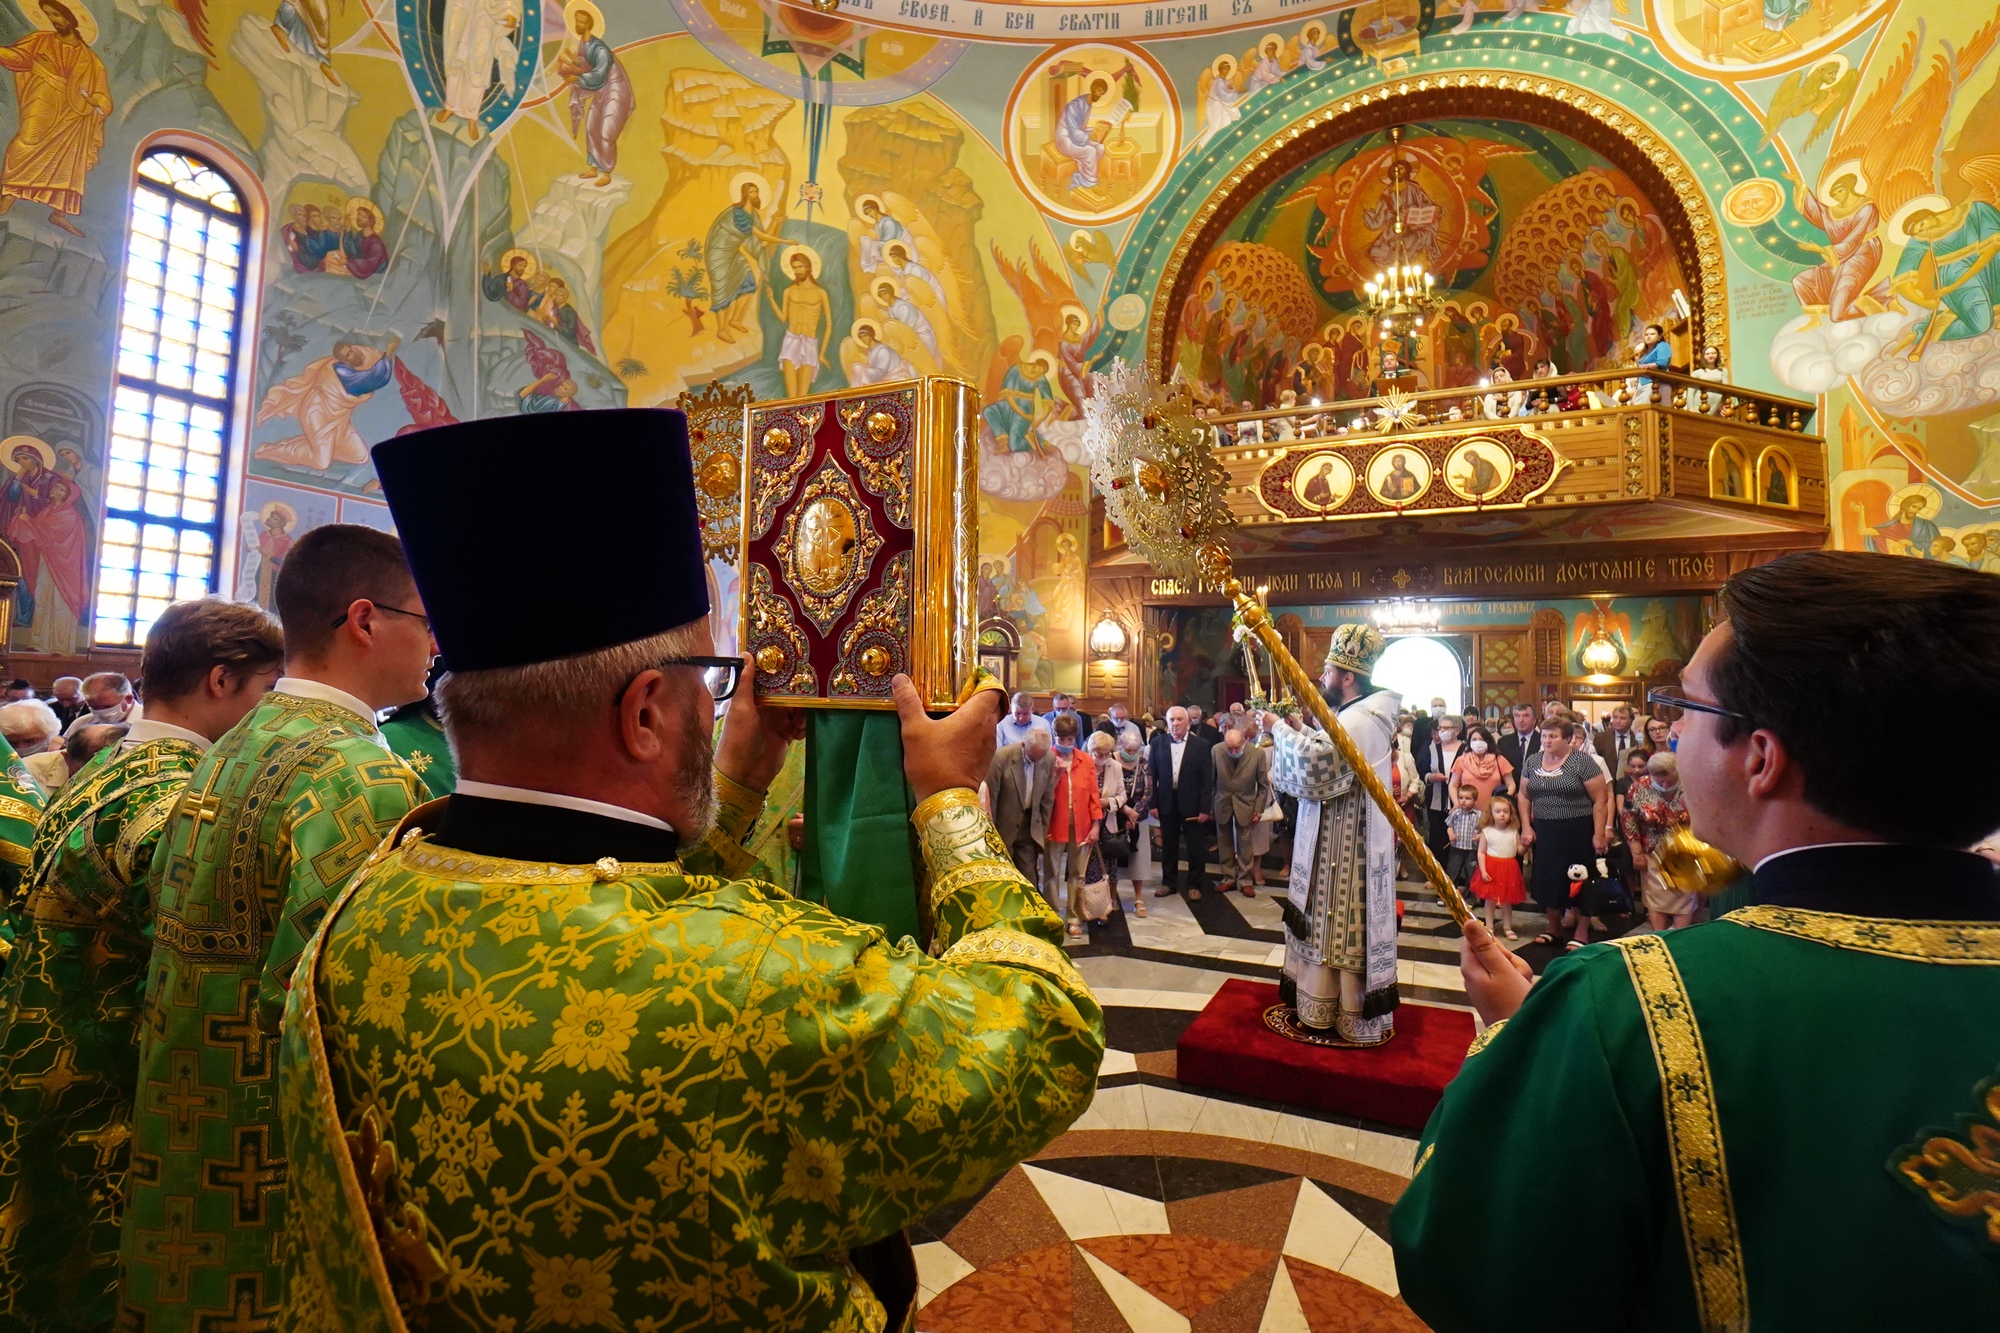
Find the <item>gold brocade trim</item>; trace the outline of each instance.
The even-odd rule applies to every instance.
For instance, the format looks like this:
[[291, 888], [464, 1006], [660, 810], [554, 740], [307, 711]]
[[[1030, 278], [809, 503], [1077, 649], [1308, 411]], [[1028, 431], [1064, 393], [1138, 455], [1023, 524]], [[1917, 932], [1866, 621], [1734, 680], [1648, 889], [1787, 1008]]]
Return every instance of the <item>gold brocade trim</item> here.
[[931, 904], [934, 910], [952, 895], [968, 885], [979, 884], [1014, 883], [1033, 893], [1035, 887], [1009, 862], [981, 861], [957, 867], [936, 878], [931, 889]]
[[32, 863], [32, 853], [30, 848], [9, 842], [0, 841], [0, 862], [26, 867]]
[[1012, 929], [997, 927], [974, 932], [964, 937], [944, 952], [939, 961], [959, 964], [980, 962], [1029, 967], [1055, 975], [1067, 987], [1088, 993], [1088, 987], [1063, 950], [1043, 940]]
[[1494, 1039], [1509, 1020], [1504, 1018], [1491, 1024], [1476, 1036], [1468, 1048], [1465, 1058], [1468, 1059], [1484, 1050]]
[[732, 841], [740, 843], [754, 827], [766, 804], [767, 793], [755, 790], [735, 780], [718, 768], [712, 770], [713, 786], [717, 804], [715, 830]]
[[445, 878], [476, 883], [507, 884], [572, 884], [610, 881], [619, 879], [676, 876], [682, 874], [680, 863], [623, 863], [609, 857], [590, 864], [570, 865], [496, 858], [442, 847], [424, 842], [422, 834], [415, 834], [396, 850], [404, 867]]
[[2000, 1248], [2000, 1072], [1974, 1087], [1977, 1110], [1959, 1116], [1956, 1128], [1927, 1128], [1891, 1155], [1887, 1164], [1890, 1172], [1922, 1199], [1940, 1220], [1979, 1231], [1988, 1245]]
[[0, 817], [10, 817], [22, 819], [32, 823], [38, 823], [42, 812], [30, 804], [11, 797], [0, 797]]
[[1655, 934], [1610, 941], [1621, 950], [1637, 996], [1658, 1067], [1671, 1166], [1701, 1328], [1707, 1333], [1731, 1333], [1748, 1328], [1749, 1310], [1745, 1266], [1717, 1110], [1713, 1081], [1701, 1033], [1680, 971], [1663, 939]]
[[975, 790], [970, 788], [947, 788], [927, 797], [916, 806], [911, 816], [912, 823], [920, 830], [942, 811], [955, 806], [969, 806], [982, 809]]
[[1730, 912], [1723, 919], [1740, 925], [1786, 935], [1834, 947], [1904, 960], [1947, 965], [2000, 965], [2000, 923], [1928, 920], [1893, 920], [1757, 905]]
[[1430, 1159], [1437, 1144], [1433, 1142], [1426, 1145], [1414, 1166], [1411, 1177], [1413, 1181], [1420, 1175]]

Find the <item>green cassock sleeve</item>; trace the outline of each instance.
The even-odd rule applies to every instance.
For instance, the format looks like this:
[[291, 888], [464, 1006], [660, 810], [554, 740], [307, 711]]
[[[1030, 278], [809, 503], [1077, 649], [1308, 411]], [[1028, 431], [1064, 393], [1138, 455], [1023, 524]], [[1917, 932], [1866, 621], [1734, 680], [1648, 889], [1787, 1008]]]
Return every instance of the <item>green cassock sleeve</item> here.
[[[1639, 1018], [1620, 959], [1608, 949], [1558, 960], [1535, 986], [1521, 1009], [1468, 1058], [1424, 1130], [1413, 1180], [1392, 1214], [1392, 1239], [1402, 1297], [1436, 1333], [1553, 1329], [1548, 1301], [1560, 1302], [1562, 1330], [1626, 1330], [1659, 1248], [1654, 1196], [1619, 1184], [1647, 1179], [1643, 1141], [1659, 1137], [1657, 1121], [1635, 1125], [1626, 1084], [1639, 1072], [1630, 1066], [1622, 1029]], [[1561, 1275], [1541, 1298], [1523, 1298], [1522, 1278], [1529, 1274]], [[1604, 1038], [1607, 1005], [1615, 1038], [1609, 1053]], [[1617, 1011], [1619, 986], [1630, 1016]]]

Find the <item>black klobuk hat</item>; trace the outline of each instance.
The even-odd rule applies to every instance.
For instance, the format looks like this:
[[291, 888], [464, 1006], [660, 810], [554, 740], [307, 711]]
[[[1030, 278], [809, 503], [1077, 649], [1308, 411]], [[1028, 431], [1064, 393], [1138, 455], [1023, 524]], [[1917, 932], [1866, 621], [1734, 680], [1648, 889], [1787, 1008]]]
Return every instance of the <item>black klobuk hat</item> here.
[[489, 418], [399, 436], [373, 448], [374, 463], [447, 670], [474, 670], [518, 666], [583, 654], [650, 637], [702, 618], [710, 608], [685, 415], [670, 409], [623, 409]]

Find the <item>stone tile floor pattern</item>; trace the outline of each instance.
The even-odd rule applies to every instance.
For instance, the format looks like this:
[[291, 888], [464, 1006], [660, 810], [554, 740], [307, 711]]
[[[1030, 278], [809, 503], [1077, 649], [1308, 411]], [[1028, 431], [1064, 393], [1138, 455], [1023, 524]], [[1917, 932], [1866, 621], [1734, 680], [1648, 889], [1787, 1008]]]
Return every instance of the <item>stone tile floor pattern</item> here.
[[[1412, 1170], [1416, 1138], [1410, 1131], [1178, 1083], [1174, 1048], [1181, 1033], [1230, 975], [1276, 981], [1282, 964], [1282, 926], [1274, 896], [1205, 893], [1199, 903], [1150, 895], [1144, 921], [1119, 914], [1070, 945], [1073, 958], [1105, 1008], [1108, 1043], [1095, 1098], [1073, 1127], [1034, 1159], [1009, 1171], [984, 1193], [941, 1210], [912, 1231], [920, 1282], [918, 1329], [933, 1333], [1399, 1333], [1424, 1327], [1400, 1300], [1387, 1238], [1389, 1211]], [[1403, 884], [1405, 919], [1399, 938], [1399, 982], [1406, 1003], [1466, 1004], [1456, 965], [1457, 931], [1426, 890]]]
[[[1229, 976], [1278, 981], [1282, 967], [1281, 880], [1252, 898], [1205, 891], [1200, 901], [1152, 896], [1158, 871], [1147, 872], [1144, 920], [1121, 911], [1068, 943], [1070, 954], [1105, 1009], [1108, 1046], [1093, 1102], [1067, 1133], [977, 1197], [944, 1208], [913, 1230], [920, 1284], [917, 1329], [937, 1333], [1396, 1333], [1425, 1327], [1400, 1300], [1388, 1236], [1388, 1215], [1411, 1173], [1417, 1136], [1406, 1130], [1180, 1083], [1175, 1075], [1177, 1039]], [[1404, 915], [1398, 938], [1399, 990], [1404, 1003], [1468, 1007], [1457, 965], [1460, 932], [1425, 884], [1398, 884]], [[1561, 949], [1528, 943], [1542, 926], [1541, 913], [1531, 908], [1516, 913], [1521, 941], [1510, 945], [1539, 972]], [[1119, 889], [1121, 909], [1131, 903], [1131, 886]]]

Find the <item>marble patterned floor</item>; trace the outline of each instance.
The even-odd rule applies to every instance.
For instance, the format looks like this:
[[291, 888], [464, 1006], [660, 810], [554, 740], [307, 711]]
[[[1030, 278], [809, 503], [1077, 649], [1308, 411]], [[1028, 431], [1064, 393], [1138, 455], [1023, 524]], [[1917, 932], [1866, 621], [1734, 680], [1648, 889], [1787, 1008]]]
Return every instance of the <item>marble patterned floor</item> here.
[[[1387, 1236], [1389, 1212], [1412, 1170], [1417, 1136], [1406, 1130], [1179, 1083], [1175, 1043], [1218, 988], [1232, 975], [1276, 981], [1282, 962], [1282, 929], [1275, 897], [1206, 893], [1200, 902], [1153, 897], [1148, 883], [1144, 921], [1120, 913], [1071, 944], [1072, 956], [1105, 1010], [1108, 1047], [1093, 1102], [1067, 1133], [978, 1196], [941, 1209], [912, 1232], [921, 1282], [917, 1327], [927, 1333], [1396, 1333], [1425, 1327], [1400, 1300]], [[1405, 884], [1398, 978], [1404, 1002], [1465, 1006], [1456, 964], [1457, 931], [1426, 891]]]

